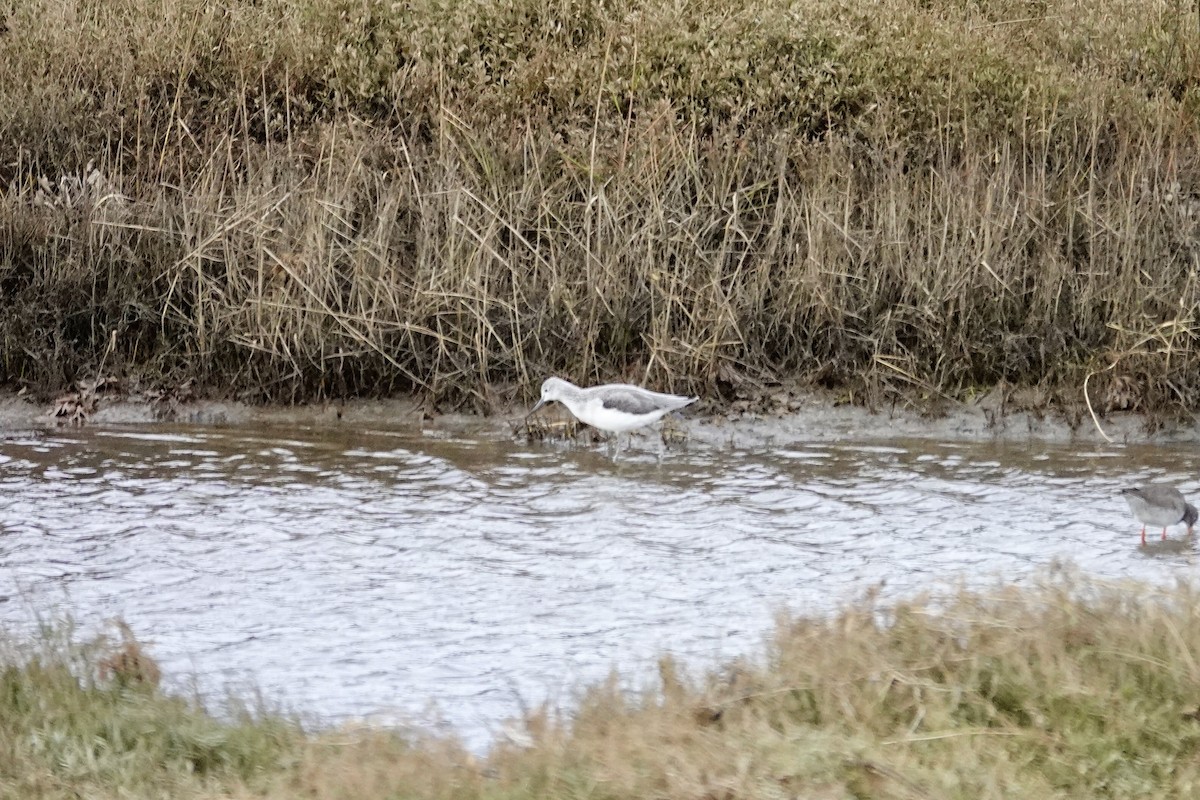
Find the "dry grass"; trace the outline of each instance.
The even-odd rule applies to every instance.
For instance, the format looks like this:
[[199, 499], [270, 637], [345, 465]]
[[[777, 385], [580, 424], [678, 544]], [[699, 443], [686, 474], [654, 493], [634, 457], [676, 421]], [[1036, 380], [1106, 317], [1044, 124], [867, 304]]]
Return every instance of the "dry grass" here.
[[36, 658], [8, 653], [0, 680], [0, 797], [65, 797], [496, 798], [808, 798], [812, 799], [1185, 798], [1200, 792], [1200, 605], [1193, 585], [1162, 589], [1132, 584], [1102, 584], [1053, 573], [1036, 586], [958, 593], [886, 606], [867, 599], [829, 619], [781, 619], [763, 663], [737, 662], [698, 680], [684, 678], [670, 660], [662, 661], [658, 686], [635, 695], [618, 689], [616, 680], [584, 691], [566, 720], [535, 712], [525, 720], [526, 743], [500, 743], [481, 758], [448, 740], [409, 738], [365, 728], [306, 735], [290, 723], [263, 717], [220, 723], [143, 683], [99, 680], [86, 648], [42, 645]]
[[184, 382], [274, 401], [411, 390], [487, 410], [523, 395], [551, 371], [582, 381], [629, 379], [673, 390], [731, 394], [786, 377], [826, 386], [859, 400], [965, 398], [999, 383], [1038, 384], [1077, 397], [1085, 375], [1099, 410], [1200, 408], [1196, 269], [1200, 219], [1196, 19], [1177, 0], [1084, 2], [744, 1], [714, 7], [653, 1], [484, 0], [446, 5], [432, 0], [259, 0], [255, 2], [37, 0], [0, 5], [0, 225], [0, 376], [47, 394], [99, 376], [99, 364], [135, 385]]

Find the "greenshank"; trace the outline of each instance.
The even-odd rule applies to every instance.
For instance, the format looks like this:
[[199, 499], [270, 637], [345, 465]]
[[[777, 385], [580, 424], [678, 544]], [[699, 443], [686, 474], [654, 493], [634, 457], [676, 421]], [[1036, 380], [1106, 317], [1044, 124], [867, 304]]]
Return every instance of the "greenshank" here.
[[1141, 533], [1142, 544], [1146, 544], [1146, 525], [1162, 527], [1162, 540], [1166, 539], [1166, 528], [1182, 522], [1187, 525], [1188, 534], [1191, 535], [1198, 516], [1197, 508], [1187, 502], [1182, 494], [1173, 487], [1161, 485], [1149, 485], [1141, 487], [1123, 488], [1120, 492], [1125, 498], [1135, 517], [1144, 524]]
[[549, 402], [559, 401], [580, 421], [598, 429], [615, 434], [618, 438], [618, 451], [620, 434], [651, 424], [670, 412], [681, 409], [697, 401], [700, 398], [654, 392], [631, 384], [609, 384], [583, 388], [561, 378], [551, 377], [542, 383], [540, 401], [529, 411], [530, 415]]

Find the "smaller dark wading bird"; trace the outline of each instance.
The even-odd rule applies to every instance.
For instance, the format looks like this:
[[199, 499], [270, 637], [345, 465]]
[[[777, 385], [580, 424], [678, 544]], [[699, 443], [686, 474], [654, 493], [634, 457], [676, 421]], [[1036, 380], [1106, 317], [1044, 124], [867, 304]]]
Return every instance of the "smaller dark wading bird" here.
[[651, 424], [670, 412], [681, 409], [697, 401], [699, 397], [690, 397], [654, 392], [629, 384], [609, 384], [586, 388], [579, 387], [563, 379], [552, 377], [543, 382], [539, 401], [530, 411], [527, 417], [549, 402], [560, 401], [580, 421], [591, 426], [617, 435], [617, 448], [619, 452], [620, 434]]
[[1161, 485], [1148, 485], [1141, 487], [1125, 488], [1119, 491], [1125, 498], [1133, 514], [1143, 525], [1141, 536], [1142, 545], [1146, 543], [1146, 526], [1162, 527], [1162, 540], [1167, 539], [1166, 528], [1181, 523], [1186, 524], [1188, 535], [1192, 535], [1194, 526], [1198, 518], [1197, 508], [1187, 502], [1183, 495], [1173, 487]]

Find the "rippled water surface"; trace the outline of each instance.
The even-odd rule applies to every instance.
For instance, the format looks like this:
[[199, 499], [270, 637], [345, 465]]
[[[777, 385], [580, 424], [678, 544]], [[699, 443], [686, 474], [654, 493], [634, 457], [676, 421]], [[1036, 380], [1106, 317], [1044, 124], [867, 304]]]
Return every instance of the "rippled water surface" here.
[[217, 697], [252, 686], [272, 702], [318, 718], [442, 719], [479, 747], [518, 709], [518, 701], [567, 700], [578, 685], [604, 677], [612, 666], [644, 678], [657, 655], [668, 651], [697, 667], [758, 650], [777, 610], [826, 612], [882, 581], [893, 595], [961, 577], [986, 581], [1026, 575], [1059, 558], [1093, 574], [1167, 580], [1191, 569], [1196, 549], [1181, 538], [1143, 548], [1117, 487], [1146, 478], [1174, 480], [1185, 492], [1200, 489], [1183, 471], [1182, 450], [942, 443], [923, 441], [822, 444], [759, 452], [706, 449], [668, 453], [661, 462], [637, 450], [614, 465], [601, 450], [514, 443], [495, 435], [428, 435], [384, 430], [151, 428], [62, 431], [43, 438], [0, 440], [0, 625], [22, 630], [36, 615], [73, 618], [86, 628], [120, 616], [146, 641], [175, 685]]

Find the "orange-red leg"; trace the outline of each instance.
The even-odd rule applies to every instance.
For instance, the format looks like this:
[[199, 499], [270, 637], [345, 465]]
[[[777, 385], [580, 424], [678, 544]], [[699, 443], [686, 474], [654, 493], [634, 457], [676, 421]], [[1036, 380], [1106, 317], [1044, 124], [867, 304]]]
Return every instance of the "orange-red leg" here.
[[1146, 543], [1146, 528], [1144, 525], [1141, 531], [1141, 542], [1144, 546]]
[[1167, 531], [1165, 527], [1164, 527], [1162, 531], [1162, 535], [1161, 538], [1164, 542], [1167, 538]]

